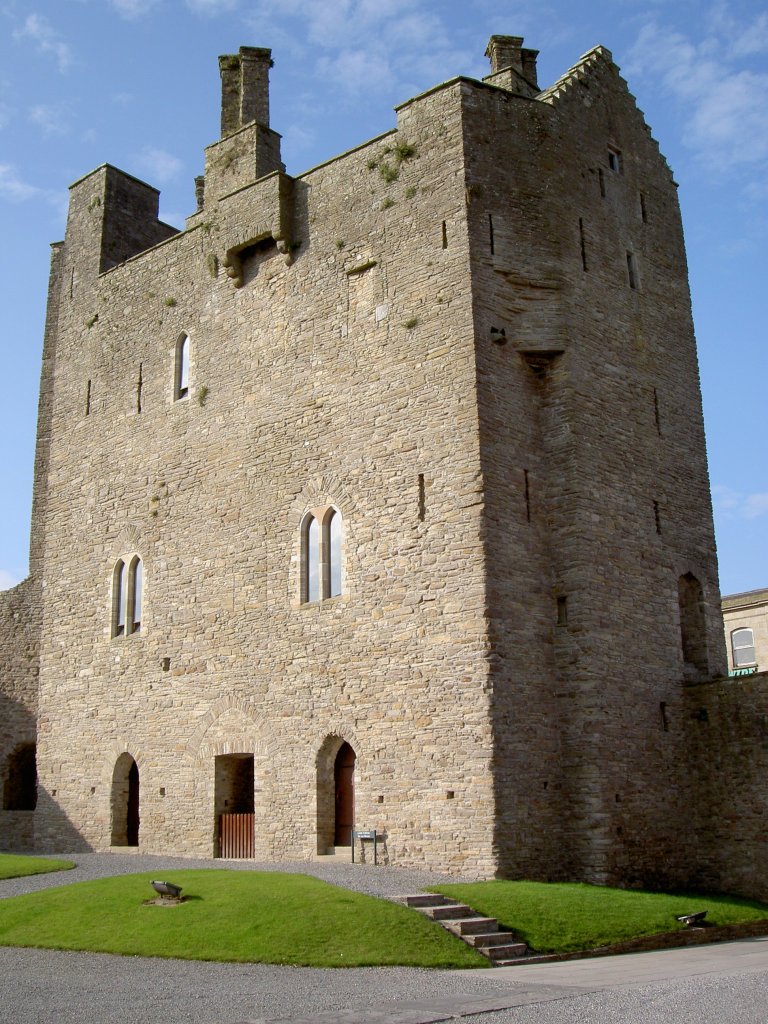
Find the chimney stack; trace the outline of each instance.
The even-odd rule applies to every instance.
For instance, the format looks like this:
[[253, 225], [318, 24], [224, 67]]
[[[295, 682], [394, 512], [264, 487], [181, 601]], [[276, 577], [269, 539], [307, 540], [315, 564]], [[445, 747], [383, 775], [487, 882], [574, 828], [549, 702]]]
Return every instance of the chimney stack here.
[[491, 61], [492, 76], [511, 67], [536, 89], [538, 89], [536, 60], [539, 51], [523, 48], [523, 37], [494, 35], [490, 38], [485, 54]]
[[221, 128], [222, 138], [238, 130], [248, 123], [255, 122], [264, 128], [269, 127], [269, 70], [273, 65], [270, 49], [253, 47], [241, 47], [238, 54], [219, 56], [219, 65], [222, 83]]

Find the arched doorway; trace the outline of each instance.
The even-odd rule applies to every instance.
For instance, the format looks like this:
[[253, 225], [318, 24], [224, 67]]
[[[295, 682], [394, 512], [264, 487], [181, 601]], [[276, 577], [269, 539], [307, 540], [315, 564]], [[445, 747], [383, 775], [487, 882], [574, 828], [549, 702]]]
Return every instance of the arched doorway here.
[[138, 846], [139, 842], [140, 812], [140, 784], [138, 767], [133, 757], [127, 752], [120, 755], [116, 762], [113, 774], [111, 798], [111, 846]]
[[335, 817], [334, 834], [334, 846], [351, 846], [351, 835], [354, 824], [354, 776], [356, 757], [355, 750], [345, 741], [339, 749], [334, 764]]

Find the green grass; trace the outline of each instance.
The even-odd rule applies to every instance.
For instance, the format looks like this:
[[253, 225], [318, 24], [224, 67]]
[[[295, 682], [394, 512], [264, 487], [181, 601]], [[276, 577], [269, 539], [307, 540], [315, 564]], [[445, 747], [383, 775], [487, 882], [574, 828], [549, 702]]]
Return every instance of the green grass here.
[[467, 903], [481, 915], [497, 918], [504, 928], [513, 931], [536, 952], [571, 952], [613, 944], [627, 940], [685, 928], [675, 920], [675, 916], [707, 909], [707, 922], [714, 925], [725, 925], [757, 920], [768, 920], [768, 904], [721, 895], [681, 894], [672, 895], [631, 890], [621, 890], [575, 883], [555, 884], [528, 882], [493, 881], [476, 883], [436, 886], [435, 891]]
[[147, 956], [223, 961], [274, 963], [322, 967], [398, 965], [445, 968], [487, 966], [486, 960], [430, 921], [405, 907], [345, 890], [304, 875], [220, 870], [183, 870], [170, 872], [169, 879], [182, 886], [186, 901], [175, 907], [144, 906], [142, 901], [155, 897], [148, 880], [158, 872], [123, 876], [70, 885], [0, 901], [0, 945], [26, 946]]
[[73, 862], [63, 860], [49, 859], [20, 855], [0, 853], [0, 880], [71, 869], [75, 866]]

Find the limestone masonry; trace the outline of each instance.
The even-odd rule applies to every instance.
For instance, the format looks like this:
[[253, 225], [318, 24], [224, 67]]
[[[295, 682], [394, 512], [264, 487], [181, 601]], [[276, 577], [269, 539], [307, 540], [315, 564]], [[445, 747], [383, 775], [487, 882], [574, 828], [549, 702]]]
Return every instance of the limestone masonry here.
[[767, 895], [765, 819], [768, 733], [764, 675], [727, 681], [696, 355], [676, 184], [608, 50], [597, 46], [549, 89], [537, 86], [536, 55], [518, 37], [493, 36], [487, 79], [454, 78], [397, 107], [397, 128], [294, 178], [283, 171], [279, 135], [269, 127], [269, 50], [248, 47], [222, 59], [222, 138], [207, 148], [194, 212], [181, 232], [157, 220], [158, 191], [106, 163], [72, 185], [65, 240], [53, 247], [41, 386], [29, 579], [0, 598], [0, 846], [48, 852], [134, 846], [145, 852], [306, 860], [340, 850], [370, 858], [371, 843], [352, 832], [376, 830], [383, 861], [485, 875], [705, 886]]

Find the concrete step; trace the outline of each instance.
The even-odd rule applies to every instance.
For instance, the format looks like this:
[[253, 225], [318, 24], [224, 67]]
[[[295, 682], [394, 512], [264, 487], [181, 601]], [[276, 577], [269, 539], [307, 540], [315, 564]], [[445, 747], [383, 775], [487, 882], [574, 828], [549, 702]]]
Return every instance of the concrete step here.
[[477, 916], [462, 919], [443, 921], [445, 927], [460, 937], [468, 937], [473, 936], [477, 933], [487, 933], [498, 932], [498, 923], [496, 919]]
[[449, 904], [445, 905], [419, 908], [422, 913], [437, 921], [451, 920], [476, 916], [471, 907], [463, 904]]
[[476, 947], [478, 951], [489, 957], [493, 961], [508, 960], [524, 956], [528, 951], [528, 946], [524, 943], [513, 943], [506, 945], [492, 945], [484, 947]]
[[516, 944], [514, 933], [503, 931], [487, 933], [470, 934], [463, 936], [465, 942], [475, 948]]
[[408, 895], [401, 898], [407, 907], [417, 908], [440, 906], [447, 904], [456, 905], [457, 901], [451, 900], [439, 894], [424, 893]]

